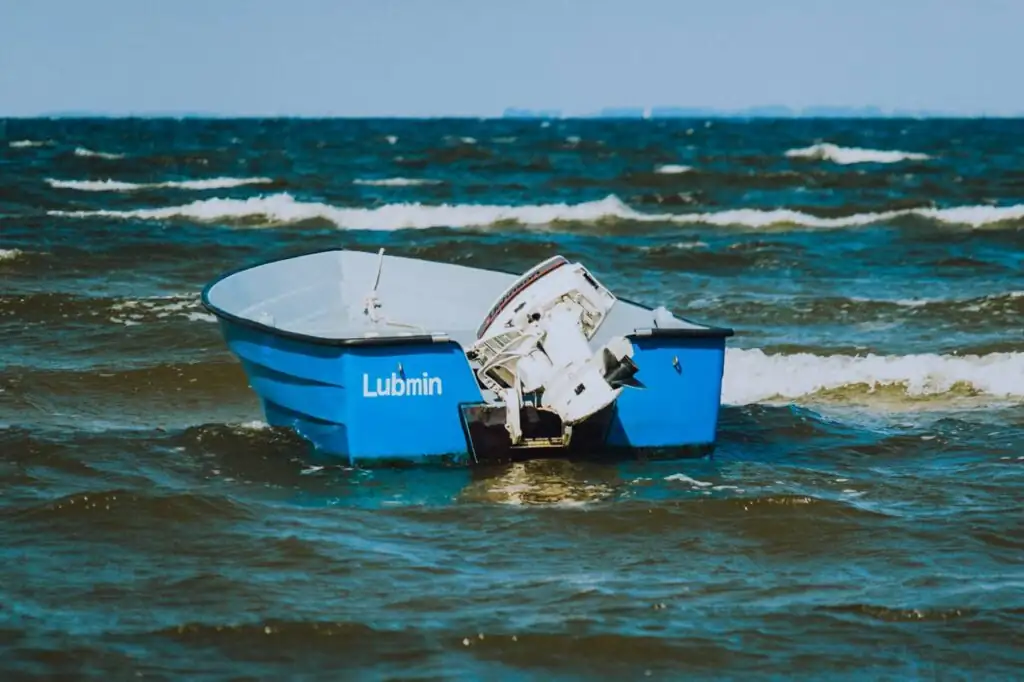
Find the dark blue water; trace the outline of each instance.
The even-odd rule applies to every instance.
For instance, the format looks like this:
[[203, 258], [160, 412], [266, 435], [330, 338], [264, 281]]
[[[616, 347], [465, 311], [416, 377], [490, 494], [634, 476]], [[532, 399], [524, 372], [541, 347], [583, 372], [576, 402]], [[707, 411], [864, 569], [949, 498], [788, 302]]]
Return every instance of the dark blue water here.
[[[0, 679], [683, 679], [1016, 679], [1024, 663], [1024, 521], [1019, 502], [1024, 464], [1024, 120], [662, 121], [6, 120], [0, 128]], [[265, 428], [255, 399], [197, 296], [207, 280], [245, 263], [328, 247], [380, 248], [393, 254], [520, 271], [557, 252], [583, 261], [617, 294], [738, 331], [729, 341], [719, 446], [712, 460], [594, 464], [545, 461], [453, 471], [362, 471], [313, 463], [294, 437]]]

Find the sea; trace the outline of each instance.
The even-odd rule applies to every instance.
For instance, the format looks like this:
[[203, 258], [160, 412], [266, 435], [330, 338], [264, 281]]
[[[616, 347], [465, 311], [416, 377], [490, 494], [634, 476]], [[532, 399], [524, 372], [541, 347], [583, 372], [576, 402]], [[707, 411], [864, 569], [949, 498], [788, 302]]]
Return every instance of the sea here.
[[[1024, 674], [1024, 121], [1008, 119], [564, 119], [53, 119], [0, 119], [0, 679], [6, 680], [817, 680], [1013, 680]], [[717, 448], [708, 458], [576, 462], [554, 459], [478, 467], [369, 469], [316, 460], [295, 435], [270, 428], [199, 293], [212, 278], [247, 264], [325, 248], [381, 249], [391, 254], [521, 272], [556, 253], [584, 263], [615, 294], [737, 332], [728, 340]]]

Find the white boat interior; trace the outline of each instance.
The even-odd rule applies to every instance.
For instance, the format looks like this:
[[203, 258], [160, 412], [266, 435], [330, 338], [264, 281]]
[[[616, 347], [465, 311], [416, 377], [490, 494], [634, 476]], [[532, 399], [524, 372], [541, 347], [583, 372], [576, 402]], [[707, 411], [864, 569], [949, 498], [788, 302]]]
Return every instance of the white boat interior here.
[[[445, 263], [353, 250], [330, 250], [270, 262], [231, 273], [210, 286], [205, 297], [210, 306], [221, 313], [286, 332], [324, 339], [341, 340], [429, 334], [446, 336], [468, 350], [477, 340], [477, 330], [497, 298], [520, 278], [516, 275]], [[656, 328], [687, 328], [696, 330], [709, 328], [675, 317], [663, 308], [652, 310], [619, 299], [611, 308], [590, 344], [596, 349], [613, 337]], [[367, 313], [367, 299], [373, 295], [380, 306]]]

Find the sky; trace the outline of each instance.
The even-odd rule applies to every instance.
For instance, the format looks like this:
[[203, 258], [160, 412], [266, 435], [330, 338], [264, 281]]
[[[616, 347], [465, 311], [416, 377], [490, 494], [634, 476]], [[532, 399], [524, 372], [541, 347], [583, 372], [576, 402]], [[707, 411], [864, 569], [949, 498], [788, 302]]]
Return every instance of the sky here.
[[559, 109], [566, 115], [585, 114], [610, 106], [699, 106], [730, 110], [761, 105], [878, 107], [891, 109], [938, 110], [966, 115], [1023, 113], [1024, 0], [309, 0], [0, 0], [0, 115], [25, 116], [71, 110], [111, 114], [206, 112], [221, 115], [372, 116], [495, 116], [508, 107]]

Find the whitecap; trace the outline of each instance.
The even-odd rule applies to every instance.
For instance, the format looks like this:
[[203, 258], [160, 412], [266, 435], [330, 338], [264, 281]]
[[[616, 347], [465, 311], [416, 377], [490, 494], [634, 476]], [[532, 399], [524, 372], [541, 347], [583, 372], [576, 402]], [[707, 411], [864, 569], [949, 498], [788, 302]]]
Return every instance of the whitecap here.
[[49, 140], [41, 141], [26, 139], [24, 140], [20, 140], [10, 141], [8, 146], [11, 148], [34, 148], [47, 146], [51, 146], [53, 142]]
[[415, 186], [439, 184], [439, 180], [416, 178], [393, 177], [395, 178], [371, 179], [356, 178], [352, 184], [370, 186], [391, 186], [395, 187], [406, 186]]
[[881, 223], [902, 217], [916, 216], [951, 225], [979, 227], [1024, 219], [1024, 204], [1009, 206], [969, 206], [940, 209], [921, 208], [862, 213], [836, 217], [821, 217], [789, 209], [736, 209], [699, 213], [643, 213], [627, 205], [615, 195], [589, 202], [527, 205], [393, 203], [371, 208], [339, 207], [319, 202], [302, 202], [285, 192], [242, 199], [211, 198], [177, 206], [128, 210], [68, 211], [50, 210], [49, 215], [75, 217], [107, 217], [163, 220], [181, 218], [207, 222], [226, 221], [262, 217], [270, 224], [292, 223], [316, 219], [326, 220], [343, 229], [380, 230], [417, 229], [436, 227], [481, 227], [503, 222], [511, 222], [523, 225], [547, 225], [557, 222], [587, 223], [610, 219], [640, 222], [654, 222], [758, 229], [789, 226], [823, 228], [855, 227]]
[[728, 349], [723, 380], [723, 403], [738, 405], [781, 399], [794, 399], [810, 396], [819, 392], [864, 384], [872, 391], [884, 386], [900, 386], [909, 397], [935, 396], [950, 392], [956, 384], [965, 384], [982, 393], [999, 398], [1024, 398], [1024, 353], [1014, 352], [980, 355], [944, 355], [929, 353], [905, 355], [820, 355], [809, 353], [771, 354], [759, 349]]
[[680, 174], [688, 172], [692, 170], [692, 167], [684, 165], [674, 164], [665, 164], [656, 167], [655, 172], [659, 174]]
[[215, 178], [175, 181], [166, 181], [146, 183], [138, 183], [119, 181], [110, 179], [100, 180], [65, 180], [46, 178], [46, 183], [55, 188], [71, 189], [80, 191], [101, 192], [107, 191], [126, 192], [165, 188], [196, 190], [224, 189], [256, 184], [268, 184], [274, 181], [266, 177], [243, 178], [219, 177]]
[[110, 153], [106, 152], [90, 150], [90, 149], [82, 147], [77, 147], [74, 151], [75, 156], [109, 159], [115, 159], [124, 158], [123, 154]]
[[785, 153], [787, 157], [825, 160], [844, 165], [862, 163], [895, 163], [911, 160], [926, 160], [930, 158], [927, 154], [895, 150], [878, 150], [866, 148], [844, 147], [829, 143], [819, 143], [808, 147], [789, 150]]

